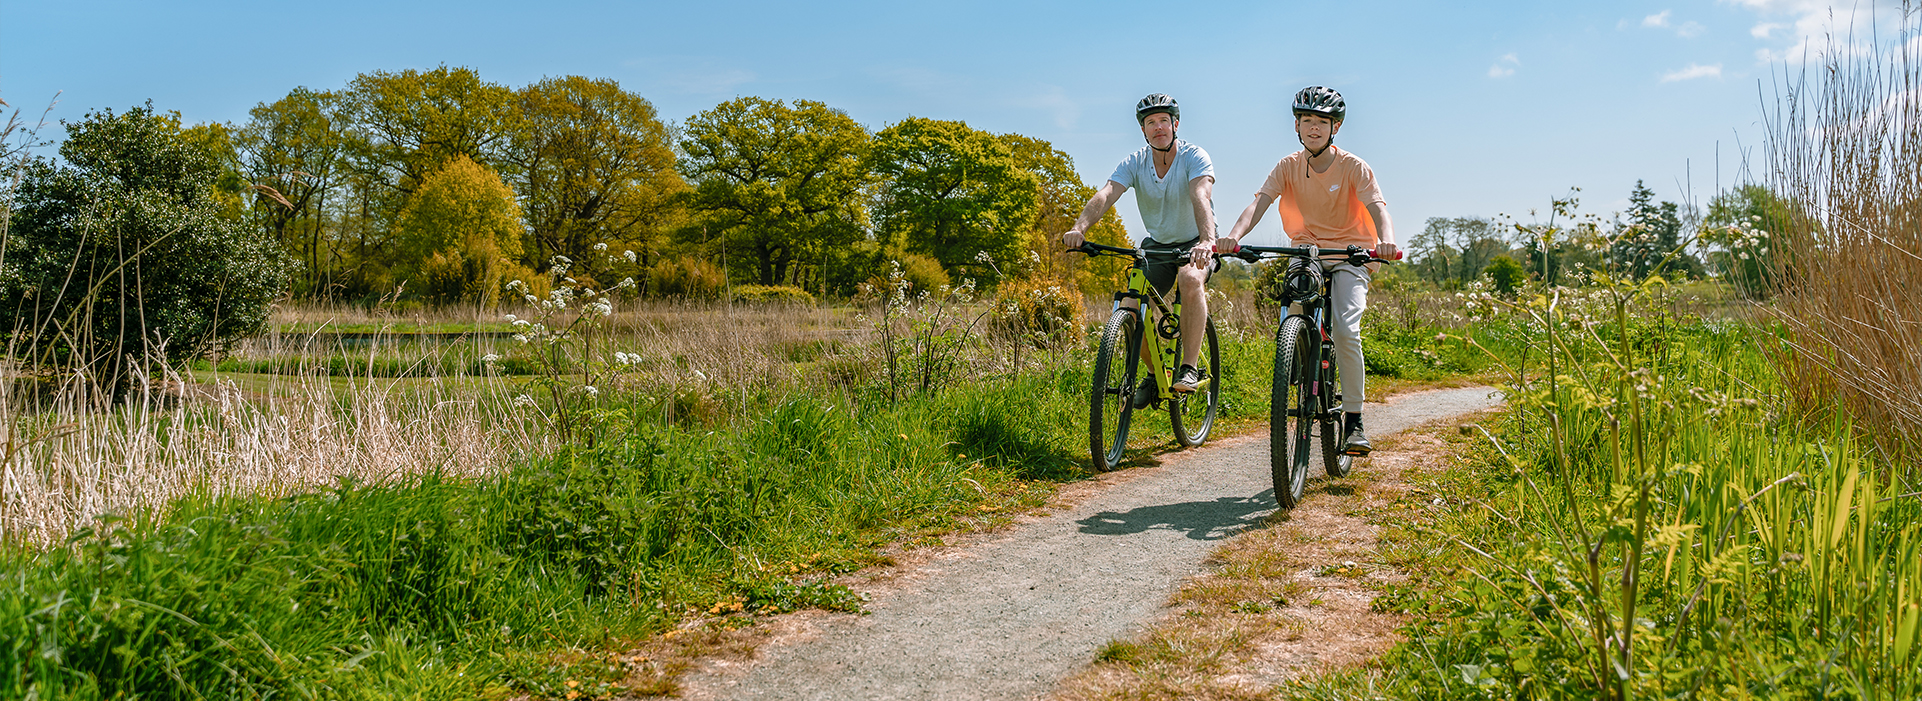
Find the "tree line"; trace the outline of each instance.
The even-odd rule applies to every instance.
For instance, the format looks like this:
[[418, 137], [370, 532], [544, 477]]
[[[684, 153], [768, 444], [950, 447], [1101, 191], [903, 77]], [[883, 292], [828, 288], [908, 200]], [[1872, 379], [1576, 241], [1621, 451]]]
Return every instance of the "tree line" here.
[[[1041, 139], [976, 130], [963, 122], [911, 117], [876, 131], [822, 102], [741, 97], [669, 125], [649, 101], [610, 80], [565, 75], [516, 88], [488, 82], [471, 68], [364, 73], [336, 91], [297, 88], [278, 100], [256, 106], [244, 123], [201, 125], [183, 131], [223, 164], [218, 186], [232, 216], [279, 245], [296, 264], [289, 288], [295, 298], [357, 301], [396, 295], [435, 302], [492, 301], [508, 279], [537, 279], [557, 255], [604, 284], [632, 276], [646, 295], [713, 295], [725, 284], [791, 285], [814, 293], [848, 294], [897, 263], [916, 284], [932, 287], [967, 276], [990, 286], [1003, 278], [1046, 278], [1093, 289], [1105, 275], [1055, 251], [1051, 236], [1069, 225], [1093, 190], [1080, 181], [1070, 157]], [[1095, 236], [1112, 244], [1127, 240], [1120, 221], [1111, 213]]]

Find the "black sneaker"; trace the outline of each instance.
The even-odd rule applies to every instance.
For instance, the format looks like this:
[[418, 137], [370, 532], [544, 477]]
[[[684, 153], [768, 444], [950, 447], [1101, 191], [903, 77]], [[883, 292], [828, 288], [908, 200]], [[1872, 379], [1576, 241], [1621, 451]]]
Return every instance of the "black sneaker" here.
[[1133, 408], [1138, 409], [1145, 409], [1150, 406], [1157, 400], [1159, 394], [1154, 382], [1141, 382], [1134, 392], [1131, 399]]
[[1360, 413], [1356, 412], [1345, 413], [1344, 431], [1345, 437], [1341, 452], [1346, 455], [1358, 457], [1366, 456], [1371, 453], [1372, 447], [1365, 435]]
[[1185, 393], [1196, 391], [1207, 378], [1207, 374], [1195, 367], [1183, 364], [1172, 386], [1173, 391]]

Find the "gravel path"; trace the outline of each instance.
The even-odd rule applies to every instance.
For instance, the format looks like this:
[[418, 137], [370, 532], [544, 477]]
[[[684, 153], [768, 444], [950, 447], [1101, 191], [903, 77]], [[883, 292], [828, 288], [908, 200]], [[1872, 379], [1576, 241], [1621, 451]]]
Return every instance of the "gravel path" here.
[[[765, 645], [745, 670], [690, 675], [690, 696], [740, 699], [1028, 699], [1047, 694], [1059, 680], [1089, 662], [1102, 644], [1131, 634], [1153, 620], [1182, 580], [1197, 573], [1217, 542], [1257, 523], [1275, 508], [1268, 471], [1266, 431], [1163, 456], [1161, 467], [1128, 469], [1103, 478], [1109, 482], [1067, 511], [1026, 523], [924, 566], [906, 585], [877, 597], [866, 616], [838, 615], [819, 618], [813, 630], [790, 641]], [[1376, 440], [1436, 419], [1488, 408], [1498, 403], [1488, 387], [1408, 393], [1367, 409], [1369, 434]]]

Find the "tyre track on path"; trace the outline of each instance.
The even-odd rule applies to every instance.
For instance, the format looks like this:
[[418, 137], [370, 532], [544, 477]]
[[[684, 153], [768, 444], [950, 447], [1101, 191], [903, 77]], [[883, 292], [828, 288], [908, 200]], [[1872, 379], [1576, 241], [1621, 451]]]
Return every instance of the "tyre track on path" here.
[[[707, 699], [1030, 699], [1048, 694], [1058, 681], [1088, 664], [1102, 644], [1138, 633], [1161, 614], [1165, 603], [1185, 579], [1203, 571], [1203, 561], [1219, 541], [1258, 524], [1276, 508], [1269, 476], [1266, 431], [1162, 456], [1162, 465], [1103, 476], [1103, 485], [1065, 511], [1021, 524], [918, 566], [905, 583], [877, 594], [868, 615], [834, 614], [799, 618], [801, 631], [762, 646], [747, 665], [706, 668], [683, 679], [684, 697]], [[1438, 419], [1486, 409], [1499, 404], [1487, 386], [1403, 394], [1368, 409], [1370, 436], [1378, 439]]]

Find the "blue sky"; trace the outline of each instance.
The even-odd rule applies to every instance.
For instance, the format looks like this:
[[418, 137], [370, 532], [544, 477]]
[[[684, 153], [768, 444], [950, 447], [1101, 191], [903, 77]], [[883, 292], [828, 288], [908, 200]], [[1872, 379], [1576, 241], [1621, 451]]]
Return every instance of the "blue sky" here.
[[[971, 3], [337, 2], [321, 5], [0, 0], [0, 97], [32, 116], [63, 90], [52, 117], [70, 120], [96, 108], [122, 109], [148, 100], [193, 122], [244, 120], [249, 109], [300, 86], [334, 90], [361, 72], [453, 65], [475, 67], [485, 79], [512, 86], [566, 73], [614, 79], [652, 101], [665, 119], [677, 121], [738, 95], [822, 100], [876, 129], [910, 115], [963, 120], [978, 128], [1044, 138], [1073, 156], [1085, 180], [1098, 184], [1140, 141], [1131, 105], [1146, 92], [1169, 92], [1183, 105], [1182, 137], [1209, 150], [1217, 166], [1216, 208], [1225, 230], [1277, 159], [1299, 147], [1288, 128], [1287, 100], [1300, 86], [1328, 84], [1346, 95], [1351, 114], [1337, 142], [1374, 166], [1404, 243], [1429, 216], [1521, 216], [1580, 186], [1584, 210], [1605, 214], [1625, 207], [1630, 186], [1641, 178], [1664, 199], [1682, 200], [1685, 181], [1704, 203], [1717, 182], [1717, 144], [1723, 185], [1737, 180], [1744, 150], [1761, 163], [1761, 95], [1773, 99], [1771, 71], [1799, 70], [1804, 39], [1820, 40], [1832, 11], [1815, 0], [1585, 3], [1483, 2], [1052, 3], [1043, 1]], [[1885, 0], [1867, 0], [1832, 12], [1843, 23], [1875, 13], [1889, 26], [1900, 14]], [[1133, 232], [1139, 232], [1131, 195], [1119, 205]], [[1256, 234], [1271, 241], [1279, 231], [1271, 215]]]

